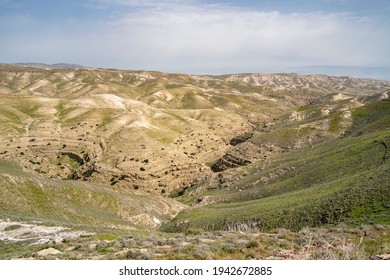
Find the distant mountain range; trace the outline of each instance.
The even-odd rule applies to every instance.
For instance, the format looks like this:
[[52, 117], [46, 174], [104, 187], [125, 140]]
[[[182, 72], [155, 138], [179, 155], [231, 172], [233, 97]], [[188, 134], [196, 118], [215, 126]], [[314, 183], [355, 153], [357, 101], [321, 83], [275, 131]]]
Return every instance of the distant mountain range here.
[[291, 69], [295, 72], [302, 74], [319, 74], [319, 73], [328, 75], [337, 76], [352, 76], [358, 78], [369, 78], [381, 80], [385, 80], [390, 81], [390, 67], [364, 67], [342, 66], [318, 66], [310, 66]]
[[61, 69], [80, 68], [84, 68], [84, 66], [76, 64], [60, 63], [51, 64], [39, 63], [23, 62], [21, 63], [16, 63], [13, 65], [28, 67], [32, 67], [46, 69]]
[[[372, 79], [390, 81], [390, 66], [376, 67], [367, 67], [345, 66], [321, 65], [315, 65], [313, 66], [291, 67], [276, 68], [268, 69], [254, 69], [250, 72], [255, 73], [288, 73], [295, 73], [304, 75], [317, 74], [321, 74], [333, 76], [349, 76], [357, 78], [368, 78]], [[60, 69], [83, 68], [89, 68], [82, 65], [77, 64], [65, 63], [60, 63], [50, 64], [30, 62], [13, 63], [13, 65], [19, 66], [30, 67], [45, 69]], [[230, 73], [234, 72], [236, 73], [241, 71], [226, 71], [226, 73]], [[211, 73], [200, 73], [206, 75]]]

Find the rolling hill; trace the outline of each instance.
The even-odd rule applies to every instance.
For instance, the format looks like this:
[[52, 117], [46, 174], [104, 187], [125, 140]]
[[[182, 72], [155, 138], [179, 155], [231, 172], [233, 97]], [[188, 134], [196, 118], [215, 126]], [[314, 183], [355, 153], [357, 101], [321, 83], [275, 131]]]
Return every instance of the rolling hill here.
[[81, 67], [43, 67], [34, 65], [3, 65], [0, 71], [0, 218], [18, 221], [41, 222], [78, 228], [92, 228], [99, 232], [109, 230], [159, 230], [163, 232], [234, 231], [260, 230], [266, 232], [280, 228], [297, 231], [310, 227], [338, 226], [341, 222], [355, 228], [365, 224], [389, 224], [390, 190], [389, 165], [390, 129], [390, 82], [348, 77], [333, 77], [322, 75], [273, 74], [235, 74], [218, 76], [174, 74]]

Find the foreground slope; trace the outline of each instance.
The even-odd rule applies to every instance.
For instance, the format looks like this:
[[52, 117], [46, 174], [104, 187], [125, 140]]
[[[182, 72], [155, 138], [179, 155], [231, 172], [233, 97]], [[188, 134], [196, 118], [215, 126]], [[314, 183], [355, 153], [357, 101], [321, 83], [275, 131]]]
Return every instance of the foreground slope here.
[[62, 180], [46, 179], [36, 175], [27, 173], [13, 163], [6, 161], [0, 160], [0, 203], [1, 207], [0, 218], [31, 220], [38, 220], [55, 224], [65, 224], [75, 226], [105, 228], [115, 228], [132, 229], [141, 228], [152, 229], [158, 227], [165, 220], [170, 218], [183, 208], [181, 204], [163, 197], [121, 188], [110, 188], [101, 184], [96, 184], [85, 182], [75, 182], [71, 180]]

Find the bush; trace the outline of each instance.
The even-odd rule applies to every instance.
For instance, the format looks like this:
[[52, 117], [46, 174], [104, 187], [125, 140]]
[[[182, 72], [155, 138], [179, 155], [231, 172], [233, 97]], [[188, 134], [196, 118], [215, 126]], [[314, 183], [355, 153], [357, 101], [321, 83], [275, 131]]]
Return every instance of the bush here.
[[258, 242], [256, 240], [252, 240], [250, 241], [246, 244], [246, 248], [255, 248], [259, 246]]
[[5, 227], [3, 231], [12, 231], [18, 229], [22, 227], [21, 225], [16, 224], [14, 225], [7, 226], [6, 229]]
[[246, 254], [245, 258], [248, 259], [255, 259], [255, 254], [252, 252], [250, 252]]
[[203, 231], [202, 229], [198, 228], [190, 228], [192, 227], [188, 228], [185, 232], [186, 235], [198, 235], [202, 233]]

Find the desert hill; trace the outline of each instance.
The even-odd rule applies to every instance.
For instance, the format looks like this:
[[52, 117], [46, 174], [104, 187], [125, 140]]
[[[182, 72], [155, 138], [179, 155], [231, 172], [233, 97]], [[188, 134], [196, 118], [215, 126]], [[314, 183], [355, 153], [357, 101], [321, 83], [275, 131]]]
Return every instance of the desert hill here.
[[355, 226], [372, 222], [389, 224], [388, 208], [390, 204], [388, 189], [390, 133], [390, 82], [349, 77], [333, 77], [322, 75], [273, 74], [237, 74], [217, 76], [176, 74], [81, 67], [44, 67], [33, 65], [0, 65], [0, 201], [1, 209], [0, 218], [31, 221], [36, 220], [62, 225], [103, 229], [156, 229], [179, 232], [214, 230], [244, 231], [253, 229], [268, 230], [279, 228], [299, 230], [307, 226], [315, 227], [345, 223]]
[[[148, 190], [168, 193], [178, 187], [188, 184], [200, 174], [210, 172], [208, 166], [226, 153], [235, 159], [237, 153], [250, 160], [270, 153], [270, 144], [275, 146], [274, 139], [263, 141], [263, 138], [278, 133], [262, 133], [265, 128], [282, 123], [286, 131], [301, 121], [297, 137], [292, 136], [289, 143], [282, 143], [274, 149], [297, 147], [339, 136], [347, 128], [350, 121], [349, 110], [375, 100], [386, 98], [389, 82], [355, 79], [349, 77], [303, 76], [288, 74], [262, 75], [258, 74], [230, 75], [220, 77], [97, 69], [63, 69], [47, 70], [3, 65], [1, 71], [2, 149], [2, 158], [17, 161], [24, 169], [44, 173], [49, 177], [58, 179], [75, 178], [91, 181], [109, 181], [132, 187], [139, 186]], [[243, 148], [230, 145], [231, 140], [246, 133], [253, 133], [253, 141], [242, 144]], [[329, 128], [328, 120], [336, 115], [342, 119], [339, 128]], [[318, 104], [316, 108], [304, 109], [307, 104]], [[314, 115], [332, 117], [314, 120]], [[313, 121], [301, 123], [308, 118]]]

